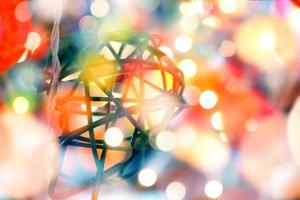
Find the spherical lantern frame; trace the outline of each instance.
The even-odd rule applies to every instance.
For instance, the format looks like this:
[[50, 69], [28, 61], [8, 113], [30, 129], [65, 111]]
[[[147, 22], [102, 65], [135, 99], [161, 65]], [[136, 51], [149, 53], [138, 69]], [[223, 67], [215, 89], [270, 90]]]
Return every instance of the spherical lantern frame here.
[[[147, 35], [130, 37], [120, 40], [120, 34], [109, 37], [99, 45], [83, 50], [82, 56], [77, 66], [66, 65], [62, 67], [59, 76], [59, 80], [55, 88], [55, 101], [54, 112], [58, 113], [58, 120], [62, 133], [59, 139], [62, 151], [62, 155], [60, 165], [62, 165], [65, 152], [70, 147], [76, 147], [91, 148], [97, 172], [94, 177], [80, 181], [80, 186], [71, 193], [75, 193], [88, 186], [93, 185], [92, 199], [98, 199], [100, 184], [109, 180], [114, 175], [120, 176], [124, 178], [130, 177], [136, 174], [144, 161], [146, 152], [150, 150], [149, 134], [166, 128], [169, 120], [182, 110], [184, 103], [182, 99], [182, 94], [184, 87], [184, 79], [183, 74], [163, 52], [158, 49], [162, 38]], [[120, 119], [126, 119], [133, 127], [132, 132], [126, 134], [121, 146], [114, 147], [107, 145], [102, 134], [97, 134], [97, 130], [100, 126], [105, 132], [108, 128], [115, 126]], [[105, 169], [105, 162], [108, 151], [118, 151], [126, 153], [126, 157], [123, 161]], [[86, 124], [75, 129], [70, 128], [69, 115], [77, 115], [86, 118]], [[71, 180], [73, 179], [60, 171], [51, 186], [51, 195], [62, 198], [63, 194], [56, 193], [56, 185], [59, 178]], [[153, 122], [148, 116], [149, 113], [164, 110], [161, 120]], [[44, 84], [49, 86], [52, 82]], [[96, 50], [97, 54], [91, 53]], [[94, 91], [96, 86], [98, 92]], [[62, 93], [60, 88], [64, 88]]]

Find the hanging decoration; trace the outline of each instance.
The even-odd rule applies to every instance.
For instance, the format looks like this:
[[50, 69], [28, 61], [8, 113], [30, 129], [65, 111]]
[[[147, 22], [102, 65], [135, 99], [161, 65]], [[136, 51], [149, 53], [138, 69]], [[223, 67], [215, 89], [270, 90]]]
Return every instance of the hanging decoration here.
[[[151, 148], [149, 141], [160, 131], [165, 129], [169, 120], [182, 109], [183, 103], [181, 96], [184, 88], [183, 74], [164, 53], [158, 50], [161, 40], [158, 36], [135, 36], [120, 40], [119, 34], [115, 34], [100, 45], [96, 45], [82, 51], [81, 59], [75, 64], [62, 66], [55, 92], [55, 110], [53, 119], [58, 119], [57, 124], [62, 133], [59, 138], [62, 150], [61, 171], [51, 187], [53, 195], [61, 196], [67, 193], [59, 186], [64, 181], [72, 181], [72, 177], [64, 172], [64, 158], [68, 153], [68, 149], [81, 148], [89, 149], [84, 153], [90, 153], [94, 159], [95, 174], [88, 179], [82, 179], [80, 186], [84, 187], [93, 184], [93, 197], [97, 197], [99, 192], [99, 185], [107, 180], [113, 175], [118, 175], [125, 178], [136, 174], [145, 159], [146, 154]], [[115, 156], [117, 151], [123, 156]], [[49, 84], [45, 83], [46, 88], [50, 89]], [[76, 160], [76, 156], [69, 158]], [[74, 191], [80, 190], [79, 186]], [[120, 161], [116, 157], [124, 159]], [[114, 157], [109, 156], [114, 153]]]

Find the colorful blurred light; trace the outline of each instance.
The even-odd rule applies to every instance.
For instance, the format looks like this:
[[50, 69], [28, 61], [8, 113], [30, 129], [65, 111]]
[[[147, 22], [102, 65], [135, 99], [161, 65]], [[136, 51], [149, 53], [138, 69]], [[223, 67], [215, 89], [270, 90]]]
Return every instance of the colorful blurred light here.
[[188, 2], [182, 2], [179, 7], [179, 9], [182, 15], [188, 17], [188, 16], [192, 16], [196, 14], [194, 5], [192, 4], [194, 3]]
[[220, 10], [226, 14], [230, 14], [234, 13], [237, 9], [237, 4], [236, 0], [219, 0], [219, 4]]
[[[45, 23], [53, 22], [53, 16], [57, 17], [61, 12], [62, 18], [68, 17], [70, 19], [79, 17], [83, 16], [87, 9], [87, 1], [83, 0], [63, 0], [59, 1], [49, 0], [32, 0], [30, 6], [34, 16], [40, 21], [47, 22]], [[72, 24], [69, 25], [73, 25], [73, 22]]]
[[203, 24], [211, 28], [217, 28], [219, 25], [220, 21], [217, 17], [212, 15], [213, 16], [209, 16], [205, 17], [202, 21], [202, 25]]
[[156, 137], [156, 144], [159, 149], [163, 151], [170, 151], [174, 149], [176, 144], [176, 138], [174, 134], [170, 131], [161, 131]]
[[157, 180], [157, 175], [155, 171], [153, 169], [149, 168], [144, 168], [146, 169], [142, 169], [138, 175], [138, 180], [141, 185], [145, 187], [150, 187], [154, 185]]
[[1, 131], [0, 150], [0, 169], [1, 173], [0, 180], [0, 187], [3, 191], [6, 198], [4, 199], [24, 199], [35, 196], [39, 194], [46, 189], [55, 171], [58, 152], [58, 145], [54, 135], [50, 134], [47, 126], [42, 123], [32, 116], [28, 114], [20, 115], [2, 108], [0, 116], [0, 127]]
[[274, 49], [276, 46], [276, 38], [274, 32], [273, 32], [270, 30], [264, 30], [266, 31], [262, 31], [258, 36], [258, 41], [257, 41], [259, 45], [259, 48], [266, 52], [274, 50]]
[[228, 141], [228, 139], [226, 133], [225, 133], [221, 131], [220, 133], [219, 131], [219, 137], [221, 141], [227, 143]]
[[193, 6], [196, 13], [198, 13], [198, 14], [203, 16], [209, 14], [209, 13], [212, 9], [213, 8], [213, 4], [211, 0], [193, 0]]
[[19, 0], [13, 1], [6, 1], [1, 3], [0, 8], [1, 9], [0, 16], [0, 74], [15, 65], [25, 51], [24, 44], [26, 40], [27, 35], [30, 30], [31, 26], [31, 17], [25, 15], [30, 15], [30, 11], [25, 4], [28, 2], [25, 2], [19, 5]]
[[213, 128], [219, 131], [220, 131], [224, 130], [224, 127], [223, 116], [221, 112], [218, 111], [214, 113], [213, 114], [211, 118], [211, 124]]
[[299, 23], [298, 23], [300, 19], [300, 9], [295, 7], [291, 7], [291, 8], [287, 14], [287, 17], [288, 23], [291, 27], [294, 30], [299, 34], [300, 34], [300, 30]]
[[145, 10], [149, 12], [152, 12], [156, 10], [159, 6], [160, 4], [160, 0], [150, 0], [152, 1], [144, 0], [134, 0], [138, 7], [143, 8], [141, 9]]
[[184, 199], [186, 193], [186, 189], [184, 185], [180, 182], [174, 181], [176, 182], [171, 182], [167, 187], [165, 192], [168, 199], [171, 200], [180, 200]]
[[234, 43], [232, 41], [228, 40], [223, 40], [225, 41], [222, 41], [221, 45], [218, 51], [219, 51], [220, 54], [225, 57], [230, 57], [234, 55], [236, 51], [236, 47]]
[[27, 39], [25, 43], [26, 52], [28, 52], [28, 54], [27, 58], [33, 60], [39, 60], [43, 58], [47, 55], [49, 51], [50, 41], [50, 31], [45, 27], [47, 26], [40, 25], [36, 25], [31, 28], [31, 32], [27, 35]]
[[[293, 153], [295, 159], [299, 155], [297, 139], [298, 132], [293, 138], [286, 132], [294, 128], [287, 124], [286, 116], [278, 112], [274, 112], [259, 121], [257, 129], [251, 134], [246, 134], [242, 141], [240, 151], [239, 167], [242, 176], [248, 184], [264, 197], [271, 199], [293, 199], [299, 197], [300, 175], [299, 170], [292, 156]], [[294, 145], [294, 149], [290, 148]]]
[[106, 16], [109, 12], [110, 8], [109, 3], [105, 0], [95, 0], [91, 3], [90, 8], [91, 14], [95, 16], [95, 17], [99, 17], [100, 18]]
[[79, 25], [80, 29], [86, 32], [89, 32], [94, 30], [95, 31], [97, 27], [97, 21], [94, 16], [88, 15], [83, 16], [80, 20], [79, 23]]
[[20, 96], [16, 97], [13, 101], [13, 108], [16, 113], [21, 114], [28, 112], [29, 108], [29, 104], [30, 106], [28, 99], [22, 96]]
[[269, 16], [267, 17], [260, 17], [248, 20], [241, 25], [235, 34], [235, 43], [237, 47], [237, 52], [240, 57], [247, 63], [252, 64], [256, 66], [260, 69], [264, 71], [273, 71], [285, 69], [295, 58], [296, 47], [295, 38], [286, 22], [278, 18]]
[[199, 102], [202, 107], [206, 109], [211, 109], [216, 105], [218, 101], [218, 97], [216, 93], [214, 91], [210, 90], [206, 90], [201, 93], [199, 98]]
[[204, 193], [205, 191], [206, 196], [212, 199], [216, 199], [220, 197], [222, 195], [223, 191], [223, 186], [220, 182], [215, 180], [210, 180], [212, 181], [208, 181], [205, 186]]
[[32, 15], [31, 14], [29, 7], [29, 5], [28, 1], [21, 1], [16, 7], [14, 13], [17, 20], [21, 22], [26, 22], [30, 20]]
[[291, 0], [291, 1], [295, 6], [300, 7], [300, 1], [298, 0]]
[[183, 31], [190, 32], [196, 31], [199, 25], [199, 21], [197, 17], [196, 16], [192, 16], [190, 17], [182, 17], [180, 21], [180, 25]]
[[34, 51], [40, 46], [41, 42], [41, 36], [36, 32], [31, 32], [29, 33], [28, 34], [27, 39], [25, 45], [25, 47], [27, 50]]
[[174, 153], [177, 158], [186, 162], [197, 169], [209, 174], [214, 173], [219, 173], [226, 166], [229, 161], [230, 155], [230, 151], [229, 147], [227, 143], [221, 141], [217, 135], [212, 132], [208, 132], [198, 131], [199, 133], [196, 138], [194, 143], [190, 141], [190, 146], [184, 145], [179, 145], [175, 148]]
[[185, 59], [181, 61], [180, 61], [178, 65], [179, 69], [181, 69], [181, 70], [184, 74], [185, 78], [190, 78], [196, 75], [197, 71], [197, 64], [191, 59]]
[[[207, 135], [209, 134], [200, 136], [197, 142], [195, 147], [195, 151], [192, 155], [194, 156], [195, 161], [198, 162], [198, 166], [199, 166], [206, 172], [216, 172], [224, 168], [228, 162], [229, 160], [230, 155], [230, 151], [227, 146], [223, 143], [219, 141], [219, 140], [217, 136]], [[194, 155], [197, 155], [196, 158]]]
[[247, 0], [218, 0], [218, 5], [221, 11], [225, 14], [232, 16], [239, 16], [243, 14], [244, 14], [247, 4]]
[[[175, 128], [170, 130], [152, 129], [161, 123], [169, 113], [168, 106], [175, 103], [170, 96], [161, 96], [165, 101], [159, 103], [153, 112], [146, 103], [161, 94], [150, 87], [157, 84], [169, 91], [178, 86], [167, 72], [148, 72], [143, 77], [152, 84], [141, 86], [141, 81], [133, 78], [134, 86], [128, 90], [128, 97], [114, 91], [109, 91], [126, 109], [141, 108], [140, 114], [134, 114], [133, 118], [145, 120], [145, 129], [156, 136], [149, 137], [149, 142], [153, 148], [172, 153], [158, 153], [170, 158], [172, 167], [162, 171], [145, 168], [140, 171], [137, 177], [138, 183], [145, 188], [155, 185], [159, 175], [163, 175], [151, 193], [151, 199], [165, 199], [176, 200], [201, 198], [216, 199], [248, 199], [252, 197], [234, 196], [245, 189], [255, 199], [259, 198], [274, 199], [297, 199], [300, 194], [300, 125], [300, 98], [295, 102], [290, 114], [286, 125], [286, 115], [279, 112], [268, 101], [276, 99], [286, 81], [292, 76], [298, 77], [298, 57], [300, 28], [299, 23], [300, 19], [299, 0], [260, 2], [244, 0], [183, 0], [178, 2], [158, 0], [61, 0], [62, 4], [55, 4], [53, 0], [15, 0], [2, 2], [0, 17], [0, 73], [19, 63], [16, 68], [22, 68], [27, 59], [37, 60], [37, 68], [42, 69], [46, 59], [40, 56], [34, 57], [41, 47], [45, 55], [49, 53], [50, 27], [62, 8], [60, 47], [70, 42], [67, 56], [60, 58], [63, 71], [69, 54], [80, 52], [87, 39], [88, 45], [98, 48], [98, 40], [93, 36], [103, 39], [104, 32], [117, 31], [124, 29], [129, 32], [120, 37], [125, 38], [135, 32], [157, 32], [167, 38], [166, 43], [157, 42], [157, 46], [166, 56], [154, 58], [143, 52], [141, 59], [147, 57], [147, 61], [162, 63], [162, 68], [166, 66], [164, 58], [170, 57], [181, 71], [187, 81], [182, 97], [189, 106], [180, 113], [180, 120], [173, 123]], [[48, 134], [48, 128], [28, 113], [35, 104], [30, 101], [30, 96], [17, 96], [12, 102], [12, 111], [2, 110], [3, 102], [0, 102], [0, 128], [2, 135], [0, 141], [0, 200], [3, 194], [15, 199], [33, 198], [47, 187], [51, 177], [45, 167], [54, 168], [53, 157], [48, 154], [55, 138]], [[144, 46], [139, 47], [133, 46], [135, 38], [124, 45], [117, 42], [109, 42], [109, 46], [116, 51], [112, 51], [107, 47], [85, 59], [82, 68], [86, 68], [110, 60], [100, 69], [93, 69], [93, 73], [100, 75], [99, 82], [110, 90], [115, 87], [119, 91], [124, 89], [121, 83], [127, 78], [119, 76], [119, 68], [115, 65], [120, 61], [126, 61], [126, 65], [140, 56], [127, 57], [132, 53], [140, 51]], [[119, 148], [108, 148], [104, 169], [128, 159], [124, 152], [118, 153], [112, 149], [124, 149], [134, 126], [125, 117], [117, 120], [112, 128], [101, 127], [94, 132], [107, 146]], [[82, 147], [80, 159], [73, 163], [67, 162], [65, 168], [82, 177], [87, 175], [82, 170], [83, 163], [91, 171], [95, 170], [92, 152], [88, 152]], [[65, 123], [64, 112], [58, 123], [62, 124], [61, 129], [79, 130], [87, 125], [86, 117], [75, 114]], [[200, 174], [210, 179], [214, 176], [226, 178], [226, 189], [223, 195], [223, 186], [220, 181], [211, 180], [203, 184], [203, 179], [193, 179], [190, 184], [189, 174], [198, 169]], [[128, 186], [134, 183], [130, 180], [120, 194], [114, 193], [116, 199], [128, 192], [128, 199], [141, 199], [139, 193]], [[93, 102], [90, 108], [94, 115], [102, 115], [108, 102], [102, 101], [97, 103]], [[27, 74], [22, 75], [22, 81], [32, 89], [36, 83], [34, 73], [29, 69]], [[87, 113], [86, 104], [81, 102], [66, 108], [82, 113]], [[242, 181], [244, 185], [232, 186], [227, 184], [227, 177], [232, 175], [230, 170], [234, 170], [237, 181], [233, 185]], [[100, 94], [99, 89], [95, 83], [89, 83], [92, 98]], [[43, 32], [39, 32], [30, 25], [33, 16], [35, 25], [45, 23]], [[204, 191], [195, 190], [187, 191], [195, 182], [201, 186], [205, 185]], [[80, 78], [80, 71], [62, 79], [72, 81]], [[9, 82], [3, 93], [5, 102], [11, 89]], [[181, 182], [166, 178], [169, 174], [180, 177]], [[229, 185], [234, 189], [229, 198], [225, 194]], [[144, 102], [139, 106], [140, 101], [139, 92], [143, 93]], [[115, 111], [116, 104], [109, 102], [111, 111]], [[63, 93], [70, 88], [67, 84], [61, 88]], [[98, 53], [102, 54], [100, 59], [91, 61]], [[116, 81], [106, 77], [115, 73]], [[102, 116], [92, 116], [93, 122]], [[163, 160], [155, 164], [163, 165], [167, 161]], [[127, 151], [135, 153], [136, 146]], [[81, 62], [81, 56], [72, 60]], [[181, 161], [185, 163], [181, 174]], [[46, 44], [43, 33], [48, 36]], [[120, 60], [115, 59], [119, 51]], [[105, 100], [108, 96], [101, 91]], [[109, 189], [103, 193], [111, 193]], [[204, 193], [206, 197], [198, 197]], [[160, 82], [163, 77], [165, 83]]]
[[116, 147], [120, 145], [122, 143], [124, 136], [122, 132], [119, 128], [113, 127], [109, 128], [108, 128], [105, 133], [104, 137], [105, 143], [109, 145], [109, 146]]
[[177, 37], [175, 41], [175, 48], [180, 52], [184, 53], [189, 51], [192, 47], [192, 40], [189, 36], [185, 35], [181, 35]]

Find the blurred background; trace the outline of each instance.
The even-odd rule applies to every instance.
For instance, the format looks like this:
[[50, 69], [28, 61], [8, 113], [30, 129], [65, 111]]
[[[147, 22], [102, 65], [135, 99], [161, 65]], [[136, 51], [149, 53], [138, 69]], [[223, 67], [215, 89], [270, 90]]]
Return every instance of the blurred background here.
[[[0, 199], [91, 199], [92, 187], [77, 188], [63, 197], [55, 198], [48, 195], [49, 186], [59, 159], [59, 143], [57, 139], [61, 132], [60, 127], [53, 122], [53, 116], [49, 111], [49, 83], [58, 66], [68, 66], [81, 59], [80, 51], [111, 32], [122, 32], [124, 37], [128, 34], [153, 34], [162, 39], [157, 48], [166, 54], [183, 73], [185, 78], [185, 86], [182, 96], [188, 106], [171, 120], [167, 129], [158, 133], [154, 142], [156, 147], [147, 154], [144, 162], [137, 174], [125, 180], [117, 177], [101, 185], [99, 199], [112, 200], [153, 200], [203, 200], [212, 199], [231, 200], [282, 199], [293, 200], [300, 199], [300, 99], [296, 100], [300, 91], [300, 45], [300, 0], [119, 0], [3, 0], [0, 7]], [[64, 161], [64, 168], [71, 171], [76, 178], [90, 176], [92, 158], [86, 155], [84, 151], [74, 149]], [[119, 162], [120, 156], [112, 154], [109, 158], [109, 162]], [[120, 139], [112, 137], [106, 143]], [[76, 182], [71, 186], [76, 188]]]

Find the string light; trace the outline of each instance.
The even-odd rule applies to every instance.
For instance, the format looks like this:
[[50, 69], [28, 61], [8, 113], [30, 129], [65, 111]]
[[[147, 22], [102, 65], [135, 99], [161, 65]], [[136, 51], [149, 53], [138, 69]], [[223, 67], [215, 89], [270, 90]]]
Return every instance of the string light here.
[[138, 176], [138, 180], [141, 185], [145, 187], [150, 187], [154, 185], [157, 180], [157, 176], [156, 172], [152, 169], [148, 168], [144, 168], [146, 169], [141, 170]]
[[194, 7], [194, 5], [190, 2], [184, 2], [180, 4], [179, 9], [182, 15], [185, 16], [192, 16], [196, 14]]
[[87, 16], [84, 16], [80, 19], [79, 24], [80, 29], [87, 32], [93, 30], [95, 30], [97, 26], [97, 19], [96, 21], [95, 17], [89, 15], [85, 15]]
[[107, 129], [104, 136], [105, 140], [105, 143], [109, 145], [109, 146], [116, 147], [120, 145], [122, 143], [124, 136], [122, 132], [119, 128], [114, 127], [110, 127], [112, 128]]
[[299, 8], [292, 7], [288, 13], [287, 15], [287, 19], [289, 24], [295, 31], [300, 32], [299, 22], [300, 18], [300, 12]]
[[204, 1], [202, 0], [195, 0], [194, 2], [193, 0], [194, 9], [197, 13], [204, 14], [205, 9], [204, 6]]
[[232, 13], [236, 12], [237, 8], [237, 4], [236, 0], [219, 0], [219, 7], [222, 12], [226, 14], [232, 14]]
[[[237, 53], [240, 58], [246, 62], [255, 66], [260, 70], [267, 72], [272, 72], [286, 69], [289, 65], [288, 63], [292, 62], [296, 57], [296, 42], [290, 27], [287, 22], [282, 19], [279, 19], [273, 16], [269, 16], [267, 17], [259, 17], [252, 19], [247, 20], [245, 23], [241, 24], [235, 33], [234, 39], [237, 49]], [[247, 40], [243, 39], [247, 37]]]
[[100, 18], [106, 16], [109, 12], [110, 8], [109, 3], [105, 0], [96, 0], [92, 2], [90, 8], [91, 14], [95, 16], [95, 17], [99, 17]]
[[28, 34], [27, 39], [25, 45], [24, 45], [26, 49], [31, 50], [29, 51], [33, 51], [39, 47], [41, 43], [41, 36], [36, 32], [31, 32], [29, 33]]
[[15, 98], [13, 102], [13, 108], [16, 113], [21, 114], [28, 112], [29, 108], [29, 102], [26, 98], [22, 96], [19, 96]]
[[194, 146], [194, 150], [191, 155], [193, 159], [198, 163], [195, 164], [201, 168], [201, 169], [210, 173], [214, 173], [218, 172], [223, 169], [227, 164], [229, 162], [230, 156], [230, 151], [227, 144], [219, 140], [221, 139], [215, 135], [207, 134], [203, 134], [198, 136], [198, 138], [197, 142]]
[[211, 28], [215, 28], [217, 27], [219, 23], [219, 19], [215, 16], [207, 16], [209, 17], [205, 17], [202, 21], [202, 25], [203, 24]]
[[236, 51], [236, 47], [234, 43], [232, 41], [228, 40], [224, 40], [221, 44], [221, 45], [218, 51], [219, 51], [220, 54], [225, 57], [230, 57], [234, 55]]
[[14, 13], [17, 20], [21, 22], [26, 22], [30, 20], [31, 18], [31, 13], [29, 9], [28, 2], [29, 1], [21, 1], [16, 7]]
[[175, 47], [178, 51], [183, 53], [187, 52], [191, 49], [192, 45], [192, 41], [190, 37], [185, 35], [181, 35], [177, 37], [175, 41]]
[[275, 33], [270, 30], [264, 30], [266, 31], [262, 31], [258, 37], [257, 44], [258, 44], [260, 49], [268, 52], [274, 50], [274, 49], [276, 45], [276, 38], [274, 34]]
[[174, 134], [170, 131], [161, 131], [156, 137], [156, 144], [159, 149], [163, 151], [170, 151], [174, 149], [175, 147], [176, 142], [176, 138]]
[[220, 182], [215, 180], [210, 180], [212, 181], [207, 182], [204, 189], [205, 195], [210, 198], [215, 199], [221, 196], [223, 192], [223, 186]]
[[181, 61], [180, 62], [178, 65], [179, 69], [181, 69], [184, 74], [185, 78], [190, 78], [194, 76], [197, 72], [197, 64], [191, 59], [185, 59]]
[[184, 185], [182, 183], [175, 181], [177, 182], [171, 182], [167, 187], [165, 192], [168, 199], [173, 200], [180, 200], [184, 199], [186, 193], [186, 189]]
[[214, 107], [217, 103], [218, 99], [218, 97], [214, 91], [208, 90], [206, 90], [201, 93], [199, 98], [199, 102], [202, 107], [206, 109], [210, 109]]
[[182, 17], [180, 21], [180, 25], [183, 30], [187, 32], [191, 32], [196, 31], [199, 25], [199, 21], [197, 17], [196, 16], [193, 16], [189, 17]]
[[208, 0], [194, 0], [193, 3], [193, 5], [195, 12], [203, 16], [203, 15], [210, 14], [208, 13], [212, 10], [213, 6], [212, 2]]
[[211, 118], [211, 124], [213, 128], [219, 131], [222, 131], [224, 129], [223, 118], [222, 113], [218, 111], [218, 112], [213, 113], [212, 117]]

